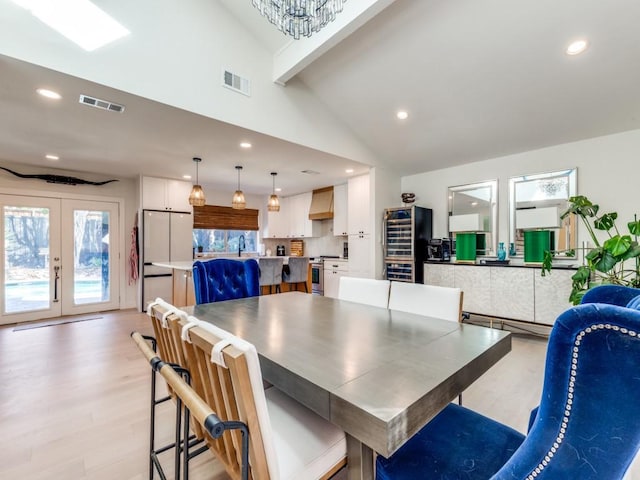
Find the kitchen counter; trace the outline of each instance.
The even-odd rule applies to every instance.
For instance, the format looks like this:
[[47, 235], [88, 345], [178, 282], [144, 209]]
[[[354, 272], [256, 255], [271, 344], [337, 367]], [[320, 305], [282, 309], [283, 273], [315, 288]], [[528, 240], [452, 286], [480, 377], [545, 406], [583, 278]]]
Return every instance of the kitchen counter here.
[[197, 258], [191, 261], [162, 262], [152, 262], [152, 266], [153, 265], [160, 267], [169, 268], [174, 270], [185, 271], [191, 271], [195, 261], [201, 261], [205, 262], [210, 260], [224, 258], [234, 260], [238, 260], [245, 261], [250, 259], [254, 259], [258, 262], [260, 258], [284, 258], [284, 264], [287, 264], [289, 256], [283, 256], [279, 257], [273, 256], [269, 257], [265, 256], [260, 257], [219, 257]]

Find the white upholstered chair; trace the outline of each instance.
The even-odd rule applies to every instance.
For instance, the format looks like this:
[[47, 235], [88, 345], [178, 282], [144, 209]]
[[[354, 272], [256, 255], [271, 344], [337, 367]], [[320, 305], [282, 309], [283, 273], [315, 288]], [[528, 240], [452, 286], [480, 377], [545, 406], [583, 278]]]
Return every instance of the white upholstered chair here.
[[388, 309], [401, 311], [458, 322], [461, 321], [462, 312], [463, 292], [458, 288], [447, 287], [391, 281]]
[[338, 299], [344, 300], [385, 308], [388, 306], [390, 284], [390, 280], [379, 280], [366, 278], [348, 277], [340, 277]]

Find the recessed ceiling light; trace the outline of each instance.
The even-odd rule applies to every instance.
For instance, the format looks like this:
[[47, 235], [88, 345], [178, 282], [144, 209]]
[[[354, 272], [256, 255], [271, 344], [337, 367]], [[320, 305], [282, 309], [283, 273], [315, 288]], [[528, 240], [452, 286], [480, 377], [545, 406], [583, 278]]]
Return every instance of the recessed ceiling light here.
[[566, 54], [571, 55], [577, 55], [584, 52], [588, 46], [588, 42], [585, 40], [578, 40], [573, 42], [568, 46], [566, 50]]
[[36, 90], [38, 94], [44, 97], [57, 100], [62, 98], [60, 94], [54, 91], [42, 88], [40, 88]]
[[282, 188], [278, 187], [276, 188], [275, 189], [276, 192], [281, 192], [282, 190]]
[[344, 171], [348, 174], [353, 173], [354, 171], [354, 169], [350, 168], [348, 169], [347, 169]]
[[191, 175], [186, 175], [186, 174], [181, 177], [186, 180], [190, 180], [192, 178]]
[[472, 202], [471, 203], [472, 206], [477, 206], [478, 204], [478, 202], [476, 201], [474, 201]]
[[51, 154], [47, 154], [46, 156], [45, 154], [45, 158], [49, 160], [55, 161], [59, 160], [59, 156]]
[[408, 117], [408, 112], [406, 111], [400, 110], [402, 111], [398, 111], [396, 115], [398, 119], [403, 120], [407, 119]]
[[241, 144], [240, 142], [240, 147], [243, 148], [247, 149], [252, 147], [252, 144], [248, 142], [242, 142]]
[[17, 5], [28, 10], [37, 18], [48, 26], [78, 45], [86, 51], [91, 51], [114, 41], [129, 34], [128, 30], [89, 0], [66, 0], [62, 2], [51, 2], [39, 0], [13, 0]]

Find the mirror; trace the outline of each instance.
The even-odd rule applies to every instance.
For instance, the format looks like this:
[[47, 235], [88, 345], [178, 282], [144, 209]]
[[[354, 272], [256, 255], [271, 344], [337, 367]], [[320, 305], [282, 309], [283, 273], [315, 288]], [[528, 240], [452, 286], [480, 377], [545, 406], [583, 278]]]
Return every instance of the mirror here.
[[[533, 175], [528, 175], [511, 178], [509, 186], [510, 194], [509, 208], [510, 222], [510, 242], [515, 246], [515, 257], [522, 257], [524, 248], [524, 229], [517, 228], [518, 212], [532, 213], [533, 209], [539, 209], [538, 212], [551, 211], [556, 207], [558, 214], [562, 214], [568, 207], [568, 198], [577, 194], [577, 169], [573, 169]], [[549, 225], [543, 226], [554, 233], [555, 243], [554, 250], [575, 250], [577, 246], [577, 223], [575, 215], [570, 215], [562, 221], [558, 220], [554, 228]], [[576, 258], [575, 256], [565, 255], [566, 258]], [[514, 256], [510, 251], [510, 257]]]
[[[497, 179], [483, 182], [452, 187], [448, 187], [448, 207], [449, 217], [463, 215], [470, 217], [477, 216], [479, 230], [483, 231], [485, 235], [478, 235], [476, 255], [495, 255], [497, 247]], [[455, 254], [455, 232], [451, 232], [451, 226], [449, 222], [449, 236], [453, 239], [452, 250]]]

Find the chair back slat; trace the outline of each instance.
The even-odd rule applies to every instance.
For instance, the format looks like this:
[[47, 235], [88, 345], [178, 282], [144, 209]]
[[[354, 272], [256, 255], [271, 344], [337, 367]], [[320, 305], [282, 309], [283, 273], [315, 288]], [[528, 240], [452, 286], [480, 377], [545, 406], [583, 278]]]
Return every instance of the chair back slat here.
[[[211, 362], [211, 353], [214, 345], [222, 339], [201, 327], [197, 326], [189, 330], [191, 343], [185, 343], [185, 349], [189, 358], [198, 364], [192, 373], [200, 377], [194, 384], [196, 390], [201, 387], [203, 396], [209, 405], [214, 406], [219, 418], [224, 421], [238, 420], [247, 424], [250, 434], [250, 445], [249, 450], [251, 470], [251, 478], [263, 480], [271, 478], [264, 446], [263, 436], [255, 401], [245, 354], [232, 346], [226, 347], [222, 353], [227, 369]], [[234, 432], [226, 432], [223, 436], [225, 449], [224, 454], [228, 473], [233, 476], [239, 469], [241, 450], [240, 436]]]

